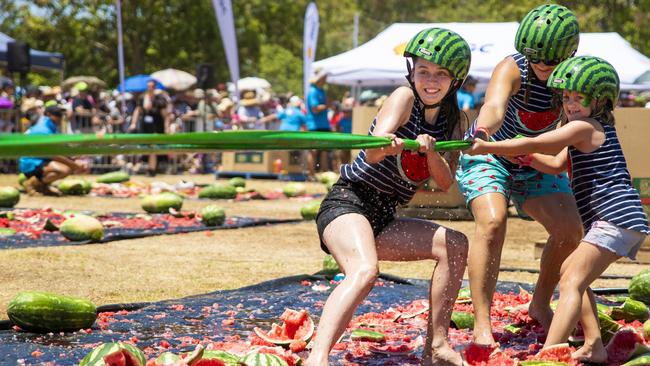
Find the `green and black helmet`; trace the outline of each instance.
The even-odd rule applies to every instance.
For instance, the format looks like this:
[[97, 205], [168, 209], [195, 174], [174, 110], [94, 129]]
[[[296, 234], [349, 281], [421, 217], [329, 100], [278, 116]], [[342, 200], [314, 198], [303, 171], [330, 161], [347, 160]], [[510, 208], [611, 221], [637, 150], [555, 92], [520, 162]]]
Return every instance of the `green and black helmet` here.
[[410, 40], [405, 49], [404, 54], [405, 57], [418, 57], [424, 59], [447, 69], [451, 72], [454, 78], [461, 81], [467, 77], [469, 71], [471, 59], [471, 51], [467, 42], [459, 35], [453, 31], [441, 28], [428, 28], [419, 32]]
[[515, 47], [518, 52], [524, 55], [533, 63], [542, 62], [548, 65], [556, 65], [574, 54], [578, 47], [579, 41], [579, 27], [577, 19], [574, 13], [566, 7], [555, 4], [546, 4], [537, 7], [529, 12], [523, 19], [518, 28], [515, 39]]
[[612, 103], [612, 107], [616, 106], [618, 98], [620, 85], [620, 80], [616, 71], [612, 65], [606, 61], [600, 58], [591, 56], [580, 56], [570, 58], [562, 62], [555, 68], [548, 80], [547, 87], [562, 90], [577, 91], [587, 96], [583, 102], [584, 106], [588, 106], [592, 99], [600, 100], [607, 99]]

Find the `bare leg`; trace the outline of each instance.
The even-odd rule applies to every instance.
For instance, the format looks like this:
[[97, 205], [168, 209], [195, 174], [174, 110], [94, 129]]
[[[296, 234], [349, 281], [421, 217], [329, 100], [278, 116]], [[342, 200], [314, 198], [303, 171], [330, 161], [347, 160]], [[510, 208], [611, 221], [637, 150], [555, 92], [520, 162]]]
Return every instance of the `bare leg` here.
[[[427, 221], [411, 219], [401, 219], [394, 222], [383, 231], [377, 239], [377, 245], [378, 255], [381, 260], [408, 261], [426, 259], [435, 259], [437, 263], [432, 274], [430, 292], [430, 311], [423, 360], [423, 365], [462, 365], [462, 358], [448, 345], [447, 336], [453, 305], [458, 294], [466, 264], [468, 243], [466, 238], [463, 234]], [[404, 233], [410, 233], [405, 238]]]
[[524, 203], [523, 208], [530, 216], [544, 226], [550, 235], [544, 248], [540, 262], [540, 272], [529, 308], [529, 315], [536, 320], [548, 331], [554, 314], [550, 308], [550, 302], [555, 288], [560, 278], [560, 269], [564, 261], [575, 249], [583, 236], [582, 225], [573, 196], [569, 194], [557, 193], [529, 199]]
[[580, 361], [585, 361], [597, 363], [604, 363], [607, 359], [607, 353], [602, 340], [598, 318], [595, 298], [590, 288], [587, 288], [582, 298], [582, 305], [580, 319], [584, 333], [585, 342], [582, 347], [573, 353], [572, 357]]
[[499, 272], [501, 253], [505, 236], [507, 217], [507, 199], [500, 193], [489, 193], [473, 199], [471, 203], [471, 209], [474, 216], [476, 225], [475, 232], [475, 238], [470, 245], [469, 256], [469, 271], [470, 287], [475, 316], [474, 335], [474, 341], [479, 344], [490, 345], [495, 342], [491, 331], [490, 310], [492, 298], [495, 290]]
[[619, 258], [615, 253], [588, 243], [583, 242], [578, 247], [566, 260], [562, 267], [562, 275], [560, 281], [560, 297], [555, 315], [552, 320], [545, 347], [565, 342], [575, 327], [580, 316], [586, 320], [582, 323], [585, 327], [585, 344], [589, 348], [583, 352], [577, 354], [577, 356], [598, 358], [602, 362], [606, 355], [601, 353], [591, 355], [592, 351], [601, 351], [602, 343], [597, 325], [597, 319], [595, 309], [595, 303], [591, 303], [592, 299], [587, 295], [588, 304], [583, 304], [583, 297], [589, 285], [602, 274], [607, 267]]
[[155, 175], [157, 168], [157, 156], [154, 154], [150, 154], [148, 157], [148, 166], [149, 174], [153, 176], [154, 175]]
[[43, 169], [43, 177], [42, 182], [48, 185], [52, 184], [56, 180], [62, 179], [68, 176], [72, 173], [71, 169], [66, 165], [62, 163], [55, 161], [50, 161]]

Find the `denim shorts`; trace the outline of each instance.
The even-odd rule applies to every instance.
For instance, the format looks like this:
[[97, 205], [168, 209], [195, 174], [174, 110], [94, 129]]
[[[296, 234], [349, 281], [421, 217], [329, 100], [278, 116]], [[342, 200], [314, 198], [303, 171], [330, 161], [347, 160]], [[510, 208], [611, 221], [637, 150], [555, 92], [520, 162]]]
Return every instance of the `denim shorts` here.
[[572, 194], [568, 177], [565, 173], [554, 175], [539, 172], [531, 168], [512, 173], [491, 154], [485, 155], [473, 156], [462, 154], [456, 176], [460, 190], [464, 197], [468, 208], [473, 199], [487, 193], [499, 193], [512, 200], [518, 211], [523, 217], [522, 205], [526, 200], [555, 193], [565, 193]]
[[397, 199], [391, 196], [376, 190], [362, 183], [350, 182], [341, 178], [333, 185], [331, 190], [320, 205], [320, 209], [316, 218], [317, 227], [320, 240], [321, 249], [329, 254], [329, 251], [323, 241], [323, 234], [327, 226], [335, 219], [345, 214], [356, 213], [365, 217], [369, 222], [371, 226], [375, 237], [379, 235], [388, 224], [395, 220], [395, 214], [398, 203]]
[[636, 255], [646, 238], [646, 234], [633, 230], [626, 229], [606, 221], [595, 221], [583, 239], [584, 241], [610, 251], [621, 257], [627, 257], [633, 260], [636, 260]]

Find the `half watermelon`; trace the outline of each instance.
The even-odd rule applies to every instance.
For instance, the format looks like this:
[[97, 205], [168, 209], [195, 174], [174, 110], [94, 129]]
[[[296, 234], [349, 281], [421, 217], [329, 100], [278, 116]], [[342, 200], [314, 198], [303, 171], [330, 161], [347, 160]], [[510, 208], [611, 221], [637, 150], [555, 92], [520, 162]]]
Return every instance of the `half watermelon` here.
[[282, 346], [286, 348], [294, 341], [303, 341], [308, 344], [314, 333], [315, 327], [314, 323], [308, 312], [305, 310], [298, 311], [290, 309], [286, 309], [280, 317], [282, 321], [281, 326], [275, 323], [271, 325], [271, 330], [267, 332], [257, 327], [254, 328], [254, 333], [265, 341], [273, 344]]

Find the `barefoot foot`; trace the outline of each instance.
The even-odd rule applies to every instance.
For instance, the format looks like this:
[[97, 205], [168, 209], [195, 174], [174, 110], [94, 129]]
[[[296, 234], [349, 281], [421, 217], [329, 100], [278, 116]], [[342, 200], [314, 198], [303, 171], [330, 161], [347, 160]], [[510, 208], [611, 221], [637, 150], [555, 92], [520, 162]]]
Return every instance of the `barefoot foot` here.
[[572, 358], [578, 361], [585, 363], [602, 364], [606, 364], [607, 360], [607, 352], [601, 341], [596, 343], [598, 344], [590, 345], [585, 344], [584, 346], [572, 353]]
[[453, 350], [447, 343], [445, 345], [431, 349], [430, 354], [424, 356], [422, 361], [422, 365], [427, 366], [463, 366], [463, 361], [461, 355]]

